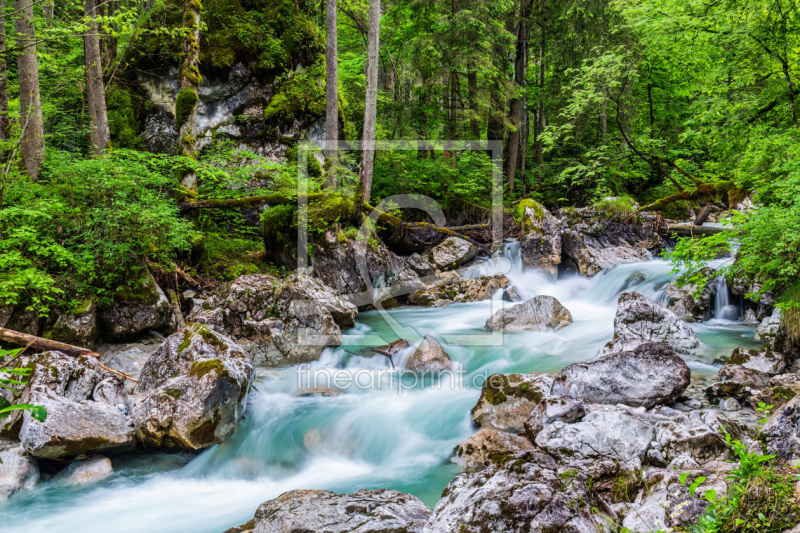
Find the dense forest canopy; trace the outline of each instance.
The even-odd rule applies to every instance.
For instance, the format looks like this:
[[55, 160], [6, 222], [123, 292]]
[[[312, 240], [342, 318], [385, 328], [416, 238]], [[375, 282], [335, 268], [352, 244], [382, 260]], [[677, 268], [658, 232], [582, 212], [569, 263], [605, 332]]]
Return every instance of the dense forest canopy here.
[[[800, 54], [800, 12], [795, 0], [499, 0], [384, 0], [380, 8], [375, 124], [368, 124], [369, 48], [377, 33], [367, 0], [339, 0], [337, 13], [338, 71], [337, 111], [339, 140], [361, 140], [364, 134], [387, 140], [503, 140], [504, 200], [511, 214], [517, 201], [528, 197], [550, 207], [585, 206], [614, 195], [625, 210], [659, 210], [665, 218], [682, 219], [705, 203], [756, 206], [731, 218], [732, 231], [679, 243], [673, 259], [694, 268], [736, 243], [739, 258], [729, 273], [756, 281], [762, 291], [774, 290], [789, 308], [799, 301], [800, 167], [796, 76]], [[181, 215], [179, 202], [297, 192], [297, 144], [326, 119], [326, 3], [302, 0], [108, 1], [65, 2], [18, 0], [5, 3], [0, 92], [3, 163], [0, 190], [0, 301], [46, 315], [53, 307], [70, 308], [88, 299], [109, 302], [147, 265], [161, 274], [230, 279], [240, 274], [276, 268], [264, 252], [260, 229], [240, 211], [204, 209]], [[309, 157], [311, 189], [352, 196], [370, 173], [371, 204], [396, 193], [424, 193], [440, 202], [452, 226], [489, 221], [492, 160], [483, 152], [422, 151], [376, 152], [374, 170], [366, 173], [358, 153], [340, 152], [336, 164]], [[206, 99], [247, 87], [249, 103], [216, 109]], [[292, 214], [278, 204], [263, 215], [273, 221]], [[208, 117], [225, 116], [208, 127]]]

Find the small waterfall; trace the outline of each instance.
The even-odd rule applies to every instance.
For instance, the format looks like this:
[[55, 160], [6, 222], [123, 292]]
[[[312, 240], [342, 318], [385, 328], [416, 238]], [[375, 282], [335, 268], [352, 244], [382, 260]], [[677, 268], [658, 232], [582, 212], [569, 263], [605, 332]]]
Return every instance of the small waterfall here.
[[718, 276], [715, 280], [714, 287], [715, 291], [714, 310], [714, 318], [726, 320], [738, 320], [739, 316], [739, 310], [736, 305], [731, 304], [729, 291], [726, 280], [724, 276]]

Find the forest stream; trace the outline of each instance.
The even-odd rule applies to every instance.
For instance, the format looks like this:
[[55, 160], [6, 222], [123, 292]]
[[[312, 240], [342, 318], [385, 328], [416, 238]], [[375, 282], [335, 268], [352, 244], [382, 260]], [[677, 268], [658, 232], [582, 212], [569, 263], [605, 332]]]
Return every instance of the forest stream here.
[[[291, 489], [326, 489], [346, 493], [365, 488], [388, 488], [412, 494], [433, 508], [443, 489], [461, 469], [450, 461], [454, 447], [475, 431], [470, 415], [486, 375], [514, 372], [557, 372], [568, 364], [592, 360], [598, 349], [612, 337], [618, 295], [632, 289], [658, 301], [675, 275], [664, 260], [622, 264], [591, 277], [567, 276], [551, 282], [539, 271], [522, 269], [518, 243], [507, 243], [504, 254], [467, 268], [465, 276], [490, 275], [503, 270], [525, 300], [538, 295], [553, 295], [572, 312], [574, 323], [556, 332], [504, 333], [500, 345], [493, 345], [482, 324], [505, 303], [499, 291], [493, 299], [438, 308], [404, 308], [360, 313], [355, 327], [345, 333], [342, 347], [326, 349], [318, 362], [286, 368], [259, 368], [243, 421], [232, 437], [190, 459], [178, 454], [113, 456], [114, 474], [98, 484], [81, 487], [49, 482], [15, 495], [14, 504], [2, 508], [3, 533], [70, 532], [185, 531], [215, 533], [248, 520], [260, 503]], [[713, 361], [738, 346], [759, 347], [753, 336], [756, 326], [739, 322], [736, 304], [729, 302], [726, 287], [718, 295], [714, 319], [690, 325], [703, 343], [693, 356], [685, 358], [695, 377], [717, 373]], [[435, 335], [453, 359], [454, 374], [417, 383], [395, 371], [387, 358], [377, 354], [367, 358], [364, 348], [384, 345], [399, 338], [397, 332]], [[349, 385], [305, 397], [299, 393], [322, 382], [325, 375]]]

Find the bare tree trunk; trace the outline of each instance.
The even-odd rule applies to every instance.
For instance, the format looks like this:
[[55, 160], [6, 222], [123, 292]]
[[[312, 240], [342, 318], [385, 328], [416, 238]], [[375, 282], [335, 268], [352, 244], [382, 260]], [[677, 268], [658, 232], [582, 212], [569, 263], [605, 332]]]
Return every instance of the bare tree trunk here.
[[15, 32], [17, 36], [17, 45], [20, 49], [18, 60], [20, 95], [21, 148], [27, 171], [34, 180], [38, 179], [44, 158], [44, 136], [39, 81], [39, 70], [36, 52], [36, 40], [34, 24], [33, 0], [14, 0], [14, 9], [17, 14], [15, 21]]
[[524, 87], [523, 104], [523, 115], [521, 127], [521, 184], [523, 196], [527, 194], [527, 180], [526, 176], [527, 164], [527, 151], [529, 135], [529, 117], [528, 94], [527, 69], [529, 58], [529, 44], [530, 30], [528, 25], [524, 53], [522, 78]]
[[103, 79], [99, 35], [99, 29], [96, 22], [97, 12], [97, 6], [95, 0], [84, 0], [84, 14], [87, 19], [87, 27], [84, 37], [85, 65], [88, 105], [90, 121], [90, 142], [93, 152], [98, 155], [110, 145], [110, 136]]
[[[326, 142], [337, 142], [339, 137], [338, 130], [338, 38], [337, 15], [337, 0], [326, 0]], [[336, 187], [337, 150], [330, 149], [325, 152], [329, 162], [325, 186], [329, 188]]]
[[539, 59], [540, 63], [539, 90], [539, 103], [537, 117], [536, 161], [537, 165], [538, 184], [541, 186], [543, 181], [542, 169], [543, 157], [543, 134], [545, 125], [544, 108], [545, 63], [547, 16], [546, 18], [547, 0], [542, 0], [541, 5], [541, 34]]
[[363, 137], [364, 146], [362, 160], [359, 188], [360, 197], [363, 202], [368, 202], [371, 196], [372, 180], [375, 152], [376, 116], [377, 107], [379, 46], [381, 9], [379, 0], [370, 0], [369, 5], [368, 38], [368, 51], [366, 86], [366, 94]]
[[[184, 26], [190, 30], [185, 36], [182, 43], [182, 61], [180, 67], [180, 84], [181, 88], [177, 96], [175, 110], [176, 122], [179, 132], [179, 145], [184, 156], [195, 158], [197, 154], [196, 147], [196, 107], [199, 100], [198, 90], [202, 79], [198, 68], [200, 28], [202, 6], [198, 0], [185, 0], [184, 9]], [[188, 190], [196, 190], [196, 174], [190, 170], [183, 178], [182, 185]]]
[[7, 73], [6, 50], [7, 46], [6, 41], [6, 23], [5, 2], [0, 5], [0, 139], [10, 139], [10, 121], [8, 113], [8, 92]]

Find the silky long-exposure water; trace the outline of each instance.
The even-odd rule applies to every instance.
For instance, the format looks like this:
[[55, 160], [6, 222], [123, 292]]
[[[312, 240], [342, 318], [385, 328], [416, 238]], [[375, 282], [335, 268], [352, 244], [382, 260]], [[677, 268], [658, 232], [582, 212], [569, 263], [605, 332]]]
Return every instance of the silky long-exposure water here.
[[[190, 460], [179, 455], [139, 455], [113, 458], [115, 475], [99, 484], [71, 488], [54, 481], [43, 481], [35, 490], [19, 492], [0, 508], [0, 521], [3, 533], [175, 532], [216, 533], [250, 519], [259, 504], [290, 489], [329, 489], [339, 492], [384, 487], [412, 493], [433, 507], [445, 486], [460, 470], [448, 460], [454, 447], [473, 432], [469, 411], [479, 397], [481, 384], [487, 375], [500, 372], [554, 372], [571, 363], [590, 360], [612, 336], [617, 295], [630, 289], [658, 299], [673, 278], [668, 264], [660, 260], [621, 265], [588, 279], [575, 276], [552, 282], [537, 271], [522, 271], [517, 245], [507, 245], [505, 255], [471, 268], [467, 275], [505, 271], [524, 299], [543, 294], [555, 296], [571, 311], [574, 323], [558, 332], [524, 332], [492, 337], [482, 328], [486, 320], [505, 303], [498, 296], [490, 301], [451, 305], [444, 308], [406, 308], [361, 314], [340, 348], [326, 349], [319, 361], [304, 366], [279, 369], [261, 369], [243, 421], [232, 438]], [[415, 342], [428, 333], [441, 340], [459, 372], [439, 379], [427, 377], [419, 382], [395, 372], [384, 356], [364, 357], [365, 348], [397, 340], [398, 331]], [[704, 323], [691, 325], [704, 345], [687, 361], [693, 372], [714, 373], [713, 360], [740, 345], [759, 346], [753, 339], [754, 327], [720, 317]], [[330, 385], [324, 394], [302, 395], [303, 390]]]

